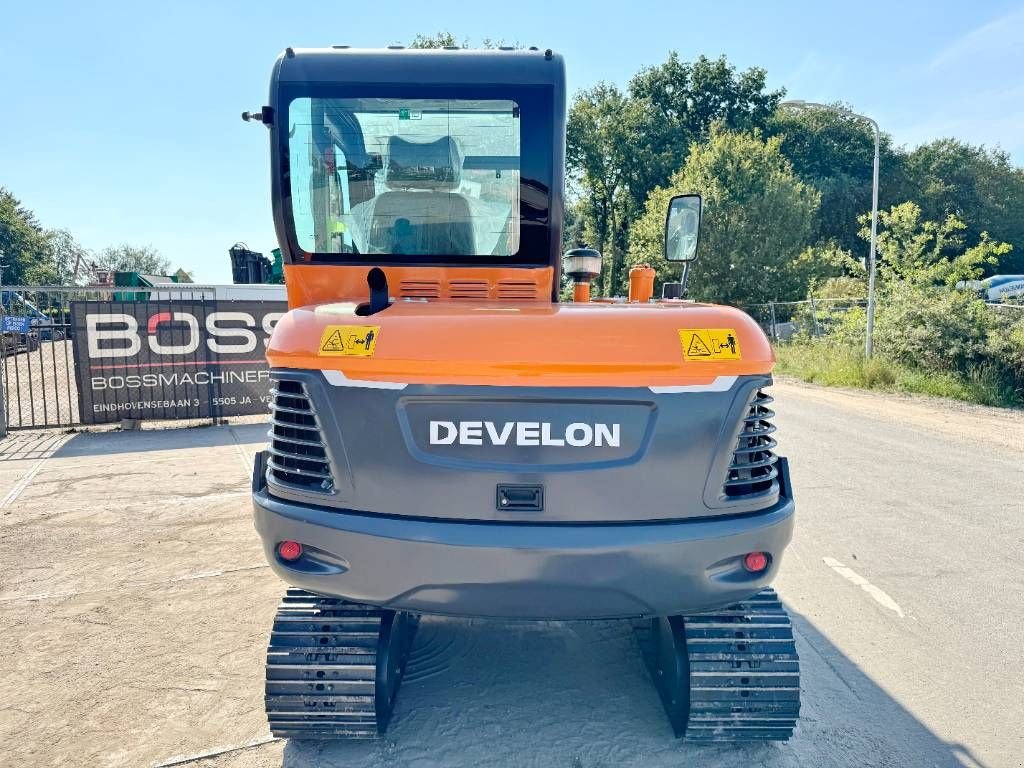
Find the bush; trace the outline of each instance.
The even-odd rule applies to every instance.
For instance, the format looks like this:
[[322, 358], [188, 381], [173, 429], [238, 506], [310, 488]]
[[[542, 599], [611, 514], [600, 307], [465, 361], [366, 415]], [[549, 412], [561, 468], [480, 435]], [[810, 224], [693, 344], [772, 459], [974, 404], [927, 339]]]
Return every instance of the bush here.
[[937, 289], [913, 288], [905, 284], [883, 292], [876, 309], [875, 345], [881, 355], [907, 365], [942, 371], [967, 371], [987, 362], [987, 345], [993, 317], [991, 311], [970, 293]]
[[777, 349], [778, 372], [826, 386], [840, 386], [889, 391], [898, 391], [950, 398], [992, 406], [1020, 406], [1024, 404], [1019, 394], [1006, 387], [1004, 379], [989, 367], [967, 373], [929, 371], [921, 368], [907, 366], [879, 357], [865, 360], [862, 350], [837, 345], [832, 341], [818, 339], [783, 345]]
[[1024, 311], [992, 309], [969, 293], [897, 283], [880, 292], [876, 309], [873, 360], [862, 357], [867, 314], [863, 308], [853, 308], [835, 320], [833, 333], [825, 339], [798, 338], [794, 344], [779, 348], [780, 371], [824, 384], [901, 390], [958, 398], [991, 405], [1018, 405], [1024, 403]]

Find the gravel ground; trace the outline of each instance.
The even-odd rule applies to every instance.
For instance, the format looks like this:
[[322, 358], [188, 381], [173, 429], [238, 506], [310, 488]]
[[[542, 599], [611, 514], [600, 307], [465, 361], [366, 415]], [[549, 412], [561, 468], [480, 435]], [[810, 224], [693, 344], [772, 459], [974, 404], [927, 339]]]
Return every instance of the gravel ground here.
[[[618, 766], [1020, 766], [1023, 674], [1018, 664], [1021, 612], [1022, 581], [1015, 566], [1021, 530], [1020, 423], [1014, 413], [781, 384], [776, 389], [781, 444], [792, 460], [800, 520], [777, 587], [794, 616], [803, 669], [804, 717], [790, 744], [736, 749], [695, 747], [674, 740], [627, 627], [617, 622], [497, 622], [424, 619], [388, 737], [362, 744], [269, 741], [262, 709], [262, 664], [267, 633], [282, 584], [266, 567], [250, 517], [248, 488], [252, 455], [264, 442], [264, 424], [83, 434], [19, 433], [0, 444], [0, 623], [6, 652], [0, 659], [0, 766], [374, 766], [499, 765], [592, 768]], [[825, 562], [842, 560], [876, 593]], [[898, 605], [899, 615], [879, 600], [878, 590]]]

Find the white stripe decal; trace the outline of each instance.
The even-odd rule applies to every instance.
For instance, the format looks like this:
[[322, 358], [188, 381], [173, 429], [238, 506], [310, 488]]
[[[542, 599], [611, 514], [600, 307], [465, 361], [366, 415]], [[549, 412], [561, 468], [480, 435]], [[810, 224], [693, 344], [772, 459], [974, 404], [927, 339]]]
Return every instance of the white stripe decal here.
[[377, 381], [350, 379], [342, 371], [334, 370], [324, 370], [323, 373], [327, 382], [333, 386], [366, 388], [375, 389], [401, 390], [407, 387], [408, 383]]
[[651, 386], [647, 387], [655, 394], [669, 394], [702, 392], [722, 392], [727, 391], [732, 388], [737, 379], [737, 376], [720, 376], [708, 384], [685, 385], [673, 386]]
[[[669, 394], [703, 392], [724, 392], [730, 390], [737, 380], [738, 376], [720, 376], [708, 384], [679, 385], [665, 386], [649, 386], [650, 391], [656, 394]], [[327, 382], [334, 386], [395, 390], [401, 390], [407, 387], [408, 383], [351, 379], [340, 370], [324, 370], [323, 374]]]

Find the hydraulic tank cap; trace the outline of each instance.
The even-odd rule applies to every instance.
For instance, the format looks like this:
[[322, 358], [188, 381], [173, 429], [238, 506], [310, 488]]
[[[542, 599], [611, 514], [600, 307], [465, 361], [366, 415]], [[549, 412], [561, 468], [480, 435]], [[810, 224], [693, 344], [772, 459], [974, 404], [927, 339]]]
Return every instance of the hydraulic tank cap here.
[[654, 289], [655, 270], [648, 264], [634, 266], [629, 273], [629, 302], [648, 303], [652, 297]]
[[590, 298], [590, 282], [601, 273], [602, 259], [600, 252], [594, 249], [585, 247], [572, 249], [566, 252], [563, 258], [563, 269], [574, 281], [574, 302], [588, 302]]

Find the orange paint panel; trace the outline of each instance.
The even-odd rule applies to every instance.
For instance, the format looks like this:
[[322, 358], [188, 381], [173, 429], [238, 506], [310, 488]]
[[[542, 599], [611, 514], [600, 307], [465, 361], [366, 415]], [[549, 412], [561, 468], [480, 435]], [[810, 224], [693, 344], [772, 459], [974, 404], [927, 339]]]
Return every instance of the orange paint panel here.
[[[366, 297], [357, 295], [352, 301], [294, 308], [278, 324], [268, 348], [268, 358], [274, 367], [341, 370], [349, 379], [430, 384], [473, 384], [507, 386], [671, 386], [709, 383], [719, 376], [762, 374], [772, 371], [775, 356], [762, 331], [747, 314], [732, 308], [682, 302], [646, 304], [553, 304], [541, 302], [471, 301], [397, 301], [389, 308], [370, 317], [358, 316], [355, 309]], [[690, 328], [735, 328], [742, 359], [687, 362], [680, 344], [680, 329]], [[331, 325], [379, 327], [372, 357], [322, 356], [317, 348], [325, 329]]]
[[[392, 296], [410, 298], [536, 301], [550, 304], [552, 292], [553, 269], [549, 267], [532, 269], [503, 267], [455, 267], [383, 266]], [[362, 266], [318, 265], [284, 265], [284, 271], [289, 304], [292, 308], [345, 300], [362, 302], [368, 299], [366, 276], [373, 263]]]

